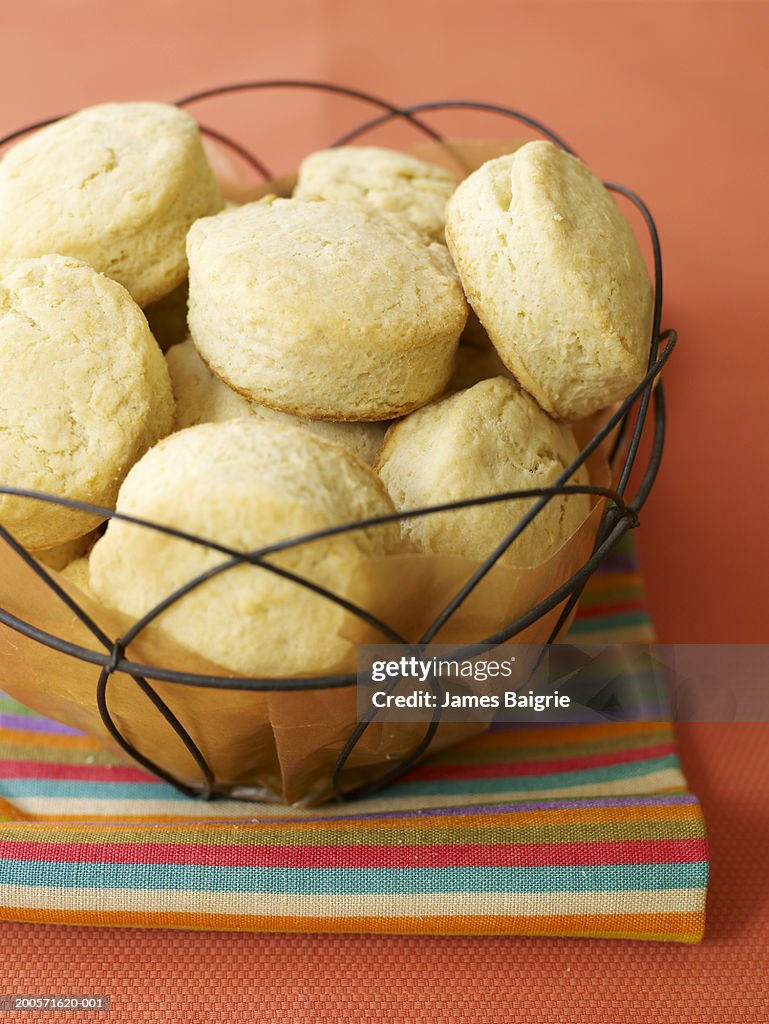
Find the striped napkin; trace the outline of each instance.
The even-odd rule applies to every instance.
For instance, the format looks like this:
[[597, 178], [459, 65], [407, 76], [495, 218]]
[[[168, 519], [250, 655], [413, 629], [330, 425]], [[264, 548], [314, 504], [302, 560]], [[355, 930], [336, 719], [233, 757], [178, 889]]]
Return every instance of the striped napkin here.
[[[698, 942], [703, 936], [708, 860], [702, 813], [696, 798], [687, 792], [670, 723], [619, 723], [526, 728], [504, 725], [429, 759], [378, 795], [362, 801], [307, 810], [229, 800], [197, 802], [99, 748], [93, 740], [0, 696], [0, 918], [51, 923], [267, 931], [596, 936]], [[654, 636], [644, 609], [642, 587], [628, 542], [624, 542], [590, 583], [569, 638], [577, 642], [651, 642]]]

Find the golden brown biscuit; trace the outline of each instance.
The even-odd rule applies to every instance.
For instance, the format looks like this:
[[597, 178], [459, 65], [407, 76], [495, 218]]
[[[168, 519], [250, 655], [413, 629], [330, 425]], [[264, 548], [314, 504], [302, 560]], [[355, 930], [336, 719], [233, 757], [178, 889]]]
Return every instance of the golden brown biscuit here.
[[144, 307], [172, 291], [186, 276], [185, 238], [189, 226], [199, 217], [214, 213], [224, 205], [202, 146], [197, 125], [188, 114], [173, 105], [145, 102], [105, 104], [88, 108], [44, 128], [12, 147], [0, 162], [0, 257], [30, 257], [58, 253], [79, 259], [125, 286], [139, 305]]
[[[123, 287], [72, 258], [53, 255], [7, 262], [0, 272], [0, 480], [7, 484], [109, 507], [113, 505], [122, 479], [145, 450], [172, 429], [173, 403], [167, 366], [141, 311]], [[59, 505], [5, 495], [0, 498], [0, 520], [27, 548], [38, 549], [66, 543], [92, 530], [99, 520]]]
[[549, 413], [570, 420], [580, 419], [625, 397], [641, 381], [646, 369], [651, 341], [652, 291], [648, 273], [632, 230], [602, 183], [582, 162], [547, 142], [530, 142], [510, 155], [489, 161], [461, 184], [447, 206], [446, 239], [470, 302], [506, 366]]
[[170, 374], [176, 407], [175, 430], [208, 422], [218, 422], [245, 417], [268, 422], [283, 423], [301, 427], [346, 447], [370, 466], [384, 438], [388, 423], [342, 422], [309, 419], [290, 415], [250, 401], [230, 388], [211, 372], [200, 357], [191, 339], [170, 349], [166, 356]]
[[300, 166], [293, 197], [311, 200], [329, 200], [349, 202], [376, 210], [399, 226], [407, 225], [415, 229], [428, 242], [444, 242], [445, 204], [457, 187], [456, 178], [447, 170], [398, 151], [376, 147], [343, 146], [311, 153]]
[[459, 391], [468, 389], [483, 380], [501, 376], [506, 377], [511, 375], [492, 346], [482, 349], [474, 347], [468, 344], [461, 344], [457, 351], [455, 369], [448, 386], [447, 391]]
[[[551, 486], [579, 453], [571, 428], [550, 418], [512, 379], [494, 378], [440, 400], [409, 415], [389, 430], [375, 466], [399, 512], [510, 491]], [[423, 551], [436, 554], [460, 555], [479, 560], [487, 558], [532, 505], [535, 499], [517, 499], [407, 519], [402, 522], [403, 533]], [[588, 516], [590, 505], [586, 495], [554, 496], [501, 558], [501, 565], [536, 566], [552, 555]], [[587, 471], [582, 466], [569, 482], [575, 484], [588, 483]]]
[[70, 541], [44, 549], [32, 551], [36, 558], [46, 566], [58, 571], [62, 571], [73, 562], [82, 558], [86, 554], [97, 538], [97, 533], [94, 531]]
[[167, 352], [171, 347], [184, 341], [188, 335], [187, 316], [188, 286], [186, 279], [167, 295], [143, 309], [151, 331], [162, 351]]
[[[331, 526], [393, 512], [392, 504], [375, 474], [346, 449], [294, 426], [241, 419], [192, 427], [168, 437], [149, 452], [130, 472], [119, 493], [118, 510], [179, 528], [244, 552]], [[162, 613], [158, 628], [165, 636], [228, 670], [249, 674], [278, 676], [319, 672], [334, 665], [353, 650], [353, 643], [338, 634], [348, 617], [337, 605], [286, 579], [256, 566], [244, 565], [215, 576]], [[100, 598], [132, 616], [141, 616], [182, 584], [226, 560], [221, 553], [128, 523], [112, 520], [90, 555], [90, 587]], [[367, 559], [389, 553], [399, 542], [397, 526], [392, 524], [333, 536], [271, 555], [269, 562], [338, 593], [364, 602], [374, 595], [353, 589], [356, 575]]]
[[452, 372], [455, 352], [468, 313], [464, 296], [445, 247], [423, 244], [414, 232], [400, 232], [378, 214], [348, 203], [271, 199], [197, 221], [187, 236], [190, 267], [189, 327], [197, 349], [216, 375], [252, 400], [297, 415], [317, 419], [374, 421], [393, 418], [424, 404], [443, 392]]

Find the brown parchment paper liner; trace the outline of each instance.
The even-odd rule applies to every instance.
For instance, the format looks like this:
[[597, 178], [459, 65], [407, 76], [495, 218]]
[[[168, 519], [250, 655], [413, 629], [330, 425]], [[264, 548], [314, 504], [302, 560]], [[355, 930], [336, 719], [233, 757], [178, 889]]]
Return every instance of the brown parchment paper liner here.
[[[330, 798], [332, 768], [357, 723], [356, 687], [328, 690], [262, 692], [204, 688], [151, 680], [151, 685], [187, 730], [213, 771], [219, 792], [247, 799], [284, 801], [291, 804], [314, 805]], [[96, 694], [99, 667], [52, 649], [0, 624], [0, 685], [12, 696], [42, 714], [88, 732], [125, 757], [109, 736], [98, 713]], [[493, 634], [555, 589], [585, 562], [591, 552], [603, 505], [600, 499], [578, 531], [545, 564], [527, 568], [494, 567], [435, 639], [441, 643], [468, 643]], [[416, 640], [479, 564], [466, 558], [403, 554], [368, 561], [358, 572], [351, 596], [367, 595], [359, 602], [410, 640]], [[196, 786], [201, 780], [196, 764], [174, 732], [131, 678], [116, 672], [109, 681], [106, 701], [120, 732], [140, 751], [180, 781]], [[97, 641], [81, 622], [6, 544], [0, 545], [0, 607], [48, 633], [90, 650], [101, 651]], [[374, 723], [369, 726], [350, 755], [341, 781], [346, 790], [379, 777], [421, 742], [425, 723]], [[127, 650], [127, 658], [140, 663], [201, 674], [235, 676], [168, 641], [161, 631], [150, 626]], [[124, 633], [133, 621], [85, 595], [58, 573], [51, 573], [113, 640]], [[387, 642], [378, 631], [348, 614], [339, 633], [352, 641], [349, 657], [341, 664], [321, 667], [324, 675], [356, 671], [354, 644]], [[470, 168], [498, 153], [511, 151], [518, 143], [451, 145]], [[433, 753], [485, 727], [476, 723], [441, 723], [429, 751]], [[545, 643], [560, 611], [560, 606], [518, 635], [516, 643]], [[588, 463], [592, 484], [609, 485], [610, 472], [603, 452], [594, 453]], [[600, 418], [581, 426], [580, 441], [593, 435]], [[511, 529], [521, 514], [520, 503], [509, 502]], [[433, 148], [423, 154], [437, 159]]]
[[[331, 771], [357, 720], [355, 688], [268, 693], [201, 688], [153, 680], [152, 685], [191, 735], [218, 780], [218, 791], [253, 799], [275, 799], [293, 803], [319, 803], [331, 796]], [[114, 747], [99, 717], [95, 695], [99, 668], [46, 646], [0, 625], [0, 678], [7, 693], [39, 712], [85, 731]], [[494, 633], [558, 586], [582, 564], [590, 554], [601, 511], [599, 502], [583, 525], [553, 557], [539, 567], [515, 569], [495, 566], [437, 637], [438, 643], [469, 642]], [[405, 554], [372, 560], [360, 572], [360, 590], [376, 591], [374, 613], [414, 641], [478, 565], [465, 558]], [[108, 705], [119, 730], [135, 747], [180, 780], [193, 785], [200, 781], [197, 766], [171, 729], [131, 678], [117, 672], [109, 682]], [[29, 623], [82, 648], [100, 650], [90, 632], [6, 544], [0, 547], [0, 606]], [[425, 724], [372, 722], [350, 756], [342, 781], [347, 789], [377, 777], [420, 742]], [[233, 675], [174, 645], [151, 627], [128, 648], [128, 657], [141, 663], [203, 674]], [[96, 602], [58, 574], [51, 572], [111, 638], [119, 636], [132, 624], [130, 619]], [[483, 726], [447, 723], [440, 726], [430, 750], [435, 751], [478, 731]], [[560, 610], [556, 609], [515, 638], [519, 643], [545, 642]], [[341, 633], [356, 642], [383, 642], [377, 631], [348, 615]], [[591, 481], [605, 485], [610, 475], [602, 457], [594, 456], [590, 463]], [[347, 661], [325, 669], [330, 674], [355, 671], [354, 651]], [[520, 513], [511, 511], [511, 527]]]

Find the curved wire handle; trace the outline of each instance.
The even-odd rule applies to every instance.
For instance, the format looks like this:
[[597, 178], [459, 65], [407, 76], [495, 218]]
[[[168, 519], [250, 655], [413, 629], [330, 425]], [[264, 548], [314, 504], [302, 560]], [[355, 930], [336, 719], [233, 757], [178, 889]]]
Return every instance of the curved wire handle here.
[[[506, 551], [554, 497], [583, 492], [607, 500], [591, 556], [568, 580], [505, 628], [455, 654], [466, 656], [479, 645], [505, 643], [562, 603], [563, 607], [546, 643], [551, 645], [570, 615], [590, 575], [623, 534], [638, 524], [638, 513], [649, 494], [660, 465], [664, 443], [665, 409], [661, 383], [654, 390], [654, 431], [650, 458], [634, 499], [626, 501], [624, 497], [643, 434], [654, 382], [675, 346], [676, 334], [671, 330], [660, 335], [663, 278], [660, 241], [650, 211], [635, 194], [623, 186], [606, 181], [606, 187], [633, 202], [643, 218], [652, 244], [654, 268], [654, 310], [648, 373], [551, 487], [509, 492], [438, 505], [345, 524], [278, 542], [246, 553], [181, 530], [86, 503], [22, 488], [0, 486], [0, 493], [62, 505], [72, 509], [129, 522], [220, 552], [225, 560], [185, 583], [138, 619], [123, 636], [113, 641], [44, 568], [0, 525], [0, 535], [91, 633], [104, 651], [96, 651], [68, 642], [0, 609], [1, 623], [46, 646], [101, 667], [96, 690], [97, 707], [107, 731], [129, 756], [184, 793], [209, 798], [217, 794], [217, 782], [198, 745], [146, 678], [191, 686], [252, 691], [287, 691], [340, 688], [356, 683], [356, 674], [276, 679], [194, 674], [138, 663], [126, 657], [128, 645], [166, 609], [211, 578], [244, 563], [283, 578], [334, 603], [392, 641], [421, 651], [434, 639]], [[391, 626], [346, 598], [268, 561], [270, 555], [339, 534], [396, 521], [492, 503], [533, 498], [537, 500], [458, 591], [415, 644], [410, 644]], [[574, 152], [561, 138], [535, 118], [503, 105], [462, 100], [437, 101], [401, 107], [362, 91], [329, 83], [292, 79], [237, 83], [200, 91], [177, 101], [182, 107], [240, 92], [274, 89], [313, 89], [375, 106], [380, 112], [331, 143], [342, 146], [393, 120], [403, 120], [425, 136], [451, 149], [442, 135], [419, 115], [460, 108], [502, 115], [538, 132], [569, 153]], [[116, 671], [128, 675], [174, 731], [201, 772], [201, 785], [183, 784], [144, 754], [122, 734], [108, 707], [108, 683]], [[338, 800], [374, 793], [409, 769], [429, 748], [441, 722], [439, 709], [412, 752], [374, 781], [345, 792], [342, 787], [342, 773], [358, 742], [374, 718], [374, 710], [358, 723], [337, 758], [330, 781]], [[629, 416], [638, 401], [638, 409], [616, 489], [568, 484], [575, 472], [615, 429], [620, 431], [611, 456], [616, 456]], [[202, 132], [235, 152], [266, 180], [272, 176], [265, 162], [236, 140], [201, 123]], [[36, 129], [60, 119], [50, 118], [17, 130], [0, 139], [0, 147]]]

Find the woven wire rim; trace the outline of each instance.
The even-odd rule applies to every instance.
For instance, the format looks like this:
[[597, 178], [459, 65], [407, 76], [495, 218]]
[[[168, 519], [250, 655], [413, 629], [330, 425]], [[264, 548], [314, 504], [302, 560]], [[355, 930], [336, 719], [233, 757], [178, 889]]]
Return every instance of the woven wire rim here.
[[[451, 657], [468, 657], [481, 646], [505, 643], [565, 601], [546, 643], [552, 644], [572, 612], [591, 574], [623, 535], [639, 524], [638, 515], [650, 492], [661, 463], [665, 433], [665, 407], [662, 383], [654, 385], [678, 338], [673, 328], [660, 333], [663, 287], [661, 250], [656, 226], [648, 208], [633, 191], [617, 183], [605, 182], [606, 188], [628, 199], [643, 217], [653, 253], [654, 303], [649, 364], [644, 378], [550, 487], [505, 492], [352, 522], [298, 536], [248, 552], [240, 552], [212, 540], [103, 507], [29, 489], [0, 485], [0, 494], [39, 500], [99, 516], [133, 523], [220, 552], [226, 560], [188, 581], [136, 621], [123, 635], [113, 641], [37, 560], [0, 524], [0, 536], [92, 633], [103, 651], [82, 647], [45, 631], [0, 608], [0, 622], [35, 641], [67, 655], [101, 667], [96, 687], [97, 706], [104, 726], [118, 745], [138, 763], [187, 795], [210, 799], [221, 791], [199, 747], [147, 679], [203, 688], [274, 692], [331, 689], [355, 685], [355, 673], [292, 678], [234, 677], [226, 675], [188, 673], [133, 661], [125, 656], [128, 646], [164, 610], [209, 579], [239, 565], [250, 564], [291, 581], [335, 603], [381, 633], [386, 640], [418, 655], [436, 636], [502, 556], [553, 497], [581, 493], [607, 499], [592, 551], [586, 562], [550, 594], [495, 634], [453, 652]], [[388, 624], [342, 596], [265, 560], [271, 555], [338, 534], [442, 512], [522, 499], [537, 499], [532, 506], [448, 602], [416, 643], [410, 643]], [[275, 89], [305, 89], [326, 92], [374, 106], [380, 112], [333, 141], [332, 146], [344, 145], [393, 120], [402, 120], [432, 140], [451, 149], [442, 134], [421, 118], [422, 114], [448, 110], [467, 110], [501, 115], [533, 129], [569, 153], [575, 152], [557, 135], [535, 118], [503, 105], [464, 100], [443, 100], [401, 107], [362, 91], [329, 83], [290, 79], [234, 83], [194, 93], [176, 102], [180, 108], [235, 93]], [[200, 785], [184, 784], [140, 751], [121, 732], [110, 713], [107, 697], [109, 680], [117, 670], [131, 677], [188, 750], [201, 774]], [[428, 749], [441, 721], [439, 707], [419, 743], [407, 756], [374, 781], [345, 792], [341, 776], [350, 755], [377, 713], [373, 709], [357, 724], [335, 763], [330, 783], [338, 800], [366, 795], [380, 789], [412, 767]], [[570, 478], [617, 428], [610, 460], [618, 475], [615, 488], [568, 484]], [[201, 132], [233, 151], [266, 181], [273, 177], [266, 164], [241, 143], [201, 123]], [[635, 494], [628, 500], [626, 493], [653, 399], [650, 452]], [[21, 128], [0, 139], [1, 146], [60, 119], [56, 116]], [[633, 410], [636, 414], [621, 464], [617, 464]]]

